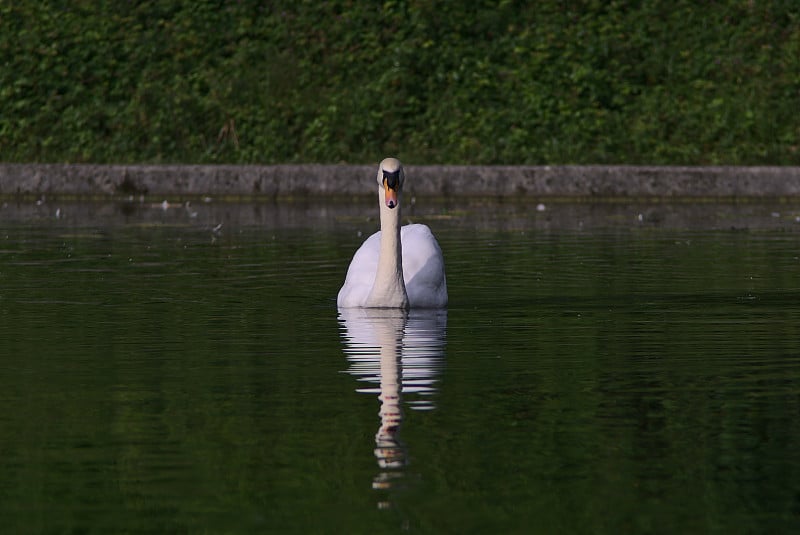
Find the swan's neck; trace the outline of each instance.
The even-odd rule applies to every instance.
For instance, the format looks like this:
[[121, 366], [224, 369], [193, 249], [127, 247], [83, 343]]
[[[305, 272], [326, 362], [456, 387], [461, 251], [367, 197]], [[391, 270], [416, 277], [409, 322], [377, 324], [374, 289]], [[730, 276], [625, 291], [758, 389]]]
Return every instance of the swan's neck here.
[[393, 209], [388, 208], [385, 203], [385, 192], [380, 187], [379, 195], [381, 228], [380, 249], [376, 278], [368, 300], [368, 305], [373, 307], [392, 308], [408, 308], [408, 299], [403, 277], [402, 256], [402, 246], [400, 236], [400, 205]]

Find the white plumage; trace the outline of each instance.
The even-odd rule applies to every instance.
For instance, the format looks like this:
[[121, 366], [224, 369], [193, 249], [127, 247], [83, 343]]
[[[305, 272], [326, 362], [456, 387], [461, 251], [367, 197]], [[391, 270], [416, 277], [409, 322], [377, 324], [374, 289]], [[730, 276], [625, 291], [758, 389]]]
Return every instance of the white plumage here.
[[370, 236], [355, 253], [348, 269], [344, 284], [338, 294], [337, 305], [343, 308], [361, 307], [372, 308], [444, 308], [448, 302], [443, 256], [439, 245], [428, 226], [420, 224], [399, 226], [404, 172], [401, 163], [392, 157], [381, 161], [378, 172], [381, 230]]

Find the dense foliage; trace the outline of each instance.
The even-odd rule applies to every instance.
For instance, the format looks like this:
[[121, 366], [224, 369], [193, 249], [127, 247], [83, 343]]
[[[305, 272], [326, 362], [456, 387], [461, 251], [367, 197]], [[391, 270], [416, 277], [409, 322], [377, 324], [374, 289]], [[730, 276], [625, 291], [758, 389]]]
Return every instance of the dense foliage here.
[[133, 2], [22, 0], [0, 4], [0, 161], [132, 162], [372, 162], [390, 153], [415, 163], [505, 163], [800, 164], [800, 4], [792, 0], [744, 1], [497, 1], [388, 0], [382, 3], [352, 0]]

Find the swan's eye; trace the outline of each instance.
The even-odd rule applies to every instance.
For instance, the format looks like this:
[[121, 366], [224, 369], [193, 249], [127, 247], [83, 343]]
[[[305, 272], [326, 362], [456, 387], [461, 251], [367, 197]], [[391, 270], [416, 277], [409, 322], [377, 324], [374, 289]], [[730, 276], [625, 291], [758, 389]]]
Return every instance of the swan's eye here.
[[383, 178], [384, 182], [388, 188], [395, 190], [397, 189], [399, 184], [400, 172], [399, 170], [391, 172], [384, 170], [383, 173]]

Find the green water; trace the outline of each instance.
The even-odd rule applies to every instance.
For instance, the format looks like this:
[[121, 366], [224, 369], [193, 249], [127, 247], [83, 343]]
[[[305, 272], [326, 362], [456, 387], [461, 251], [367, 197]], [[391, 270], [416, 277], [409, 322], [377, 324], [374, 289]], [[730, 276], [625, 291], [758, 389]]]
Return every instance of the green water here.
[[433, 228], [444, 250], [451, 304], [445, 314], [340, 316], [334, 302], [351, 254], [376, 224], [357, 210], [343, 212], [320, 206], [197, 207], [196, 211], [66, 205], [58, 211], [0, 211], [0, 432], [0, 522], [8, 533], [774, 533], [800, 529], [800, 225], [790, 216], [764, 212], [764, 229], [729, 223], [735, 215], [709, 216], [699, 228], [671, 222], [669, 208], [658, 218], [615, 207], [610, 215], [569, 219], [569, 206], [548, 206], [545, 214], [519, 207], [507, 218], [505, 206], [482, 207], [479, 212], [440, 206], [416, 218]]

